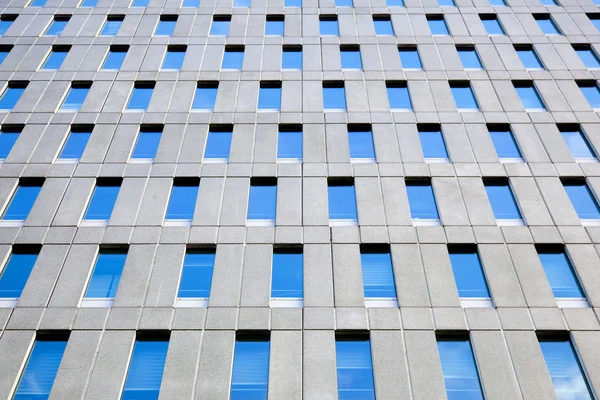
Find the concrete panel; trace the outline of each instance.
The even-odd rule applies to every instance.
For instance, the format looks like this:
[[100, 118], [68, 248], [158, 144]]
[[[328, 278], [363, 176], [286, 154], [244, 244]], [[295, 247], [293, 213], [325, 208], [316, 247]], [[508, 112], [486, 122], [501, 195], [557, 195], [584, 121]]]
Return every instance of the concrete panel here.
[[279, 399], [300, 400], [303, 398], [302, 387], [302, 331], [272, 331], [270, 339], [270, 346], [271, 350], [269, 364], [269, 374], [268, 397], [274, 399]]
[[302, 384], [303, 392], [303, 400], [337, 400], [337, 381], [336, 366], [335, 343], [334, 331], [315, 331], [305, 330], [303, 333], [303, 380]]
[[198, 369], [198, 374], [195, 397], [196, 400], [211, 399], [227, 399], [229, 396], [232, 365], [235, 337], [235, 331], [205, 331], [203, 339], [200, 361]]
[[202, 331], [172, 331], [169, 342], [169, 346], [160, 389], [159, 399], [192, 399], [198, 374], [199, 359], [203, 333]]

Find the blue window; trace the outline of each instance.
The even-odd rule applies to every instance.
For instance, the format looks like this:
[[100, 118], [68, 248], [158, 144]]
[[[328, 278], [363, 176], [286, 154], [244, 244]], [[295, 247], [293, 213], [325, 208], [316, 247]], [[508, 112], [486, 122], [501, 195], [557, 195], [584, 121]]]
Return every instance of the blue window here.
[[154, 33], [156, 35], [166, 36], [170, 36], [173, 34], [177, 20], [177, 16], [167, 15], [161, 15], [158, 24]]
[[493, 15], [489, 15], [480, 15], [480, 18], [486, 30], [489, 35], [505, 35], [505, 32], [496, 15], [492, 14]]
[[116, 295], [119, 283], [127, 256], [127, 250], [113, 249], [101, 249], [97, 257], [89, 284], [86, 291], [85, 298], [106, 299], [114, 299]]
[[193, 218], [199, 187], [199, 183], [197, 179], [193, 179], [182, 181], [175, 180], [172, 188], [166, 215], [166, 220], [192, 220]]
[[455, 6], [455, 4], [453, 0], [438, 0], [438, 5], [441, 6]]
[[537, 21], [538, 25], [544, 34], [549, 35], [560, 35], [561, 33], [556, 25], [552, 19], [549, 14], [534, 14], [534, 19]]
[[350, 155], [350, 159], [375, 159], [375, 152], [373, 138], [370, 126], [359, 126], [348, 125], [348, 136]]
[[171, 69], [180, 70], [183, 64], [184, 59], [186, 54], [186, 46], [170, 46], [167, 50], [164, 60], [163, 59], [162, 69]]
[[[571, 127], [567, 126], [560, 129], [562, 137], [567, 145], [572, 154], [575, 159], [596, 159], [596, 156], [592, 148], [584, 135], [578, 127]], [[0, 137], [1, 140], [1, 134]]]
[[418, 51], [416, 47], [408, 47], [406, 48], [399, 48], [399, 53], [401, 64], [403, 69], [422, 69], [422, 65]]
[[519, 47], [515, 46], [515, 49], [524, 67], [528, 69], [542, 69], [544, 68], [534, 49], [528, 46], [526, 47]]
[[217, 81], [213, 82], [207, 82], [198, 82], [198, 84], [195, 95], [192, 107], [193, 110], [207, 110], [212, 111], [214, 108], [218, 91], [218, 87], [219, 83]]
[[593, 400], [589, 387], [573, 346], [569, 339], [555, 339], [551, 338], [540, 338], [539, 342], [558, 400]]
[[252, 0], [234, 0], [234, 7], [250, 7], [251, 1]]
[[284, 0], [284, 6], [287, 7], [302, 7], [302, 0]]
[[376, 35], [394, 35], [394, 32], [390, 17], [388, 16], [373, 16], [373, 21]]
[[14, 145], [18, 139], [21, 132], [21, 127], [2, 127], [2, 129], [0, 132], [0, 159], [4, 159], [7, 158]]
[[4, 61], [12, 49], [12, 45], [0, 45], [0, 65]]
[[224, 16], [214, 15], [212, 23], [210, 33], [211, 36], [227, 36], [228, 34], [231, 18], [231, 16]]
[[244, 56], [244, 47], [235, 47], [227, 46], [225, 49], [221, 67], [223, 69], [241, 69], [242, 67]]
[[273, 81], [269, 82], [261, 82], [260, 87], [258, 103], [258, 110], [280, 110], [281, 106], [281, 93], [282, 89], [281, 87], [282, 83]]
[[468, 249], [460, 250], [454, 251], [450, 250], [449, 254], [453, 272], [458, 292], [460, 298], [489, 298], [490, 296], [479, 257], [477, 252]]
[[391, 82], [387, 81], [386, 84], [387, 91], [389, 103], [391, 109], [399, 109], [410, 110], [412, 109], [412, 105], [408, 88], [406, 82]]
[[41, 189], [42, 185], [34, 183], [31, 184], [27, 183], [22, 183], [17, 188], [2, 218], [4, 220], [18, 220], [16, 221], [26, 220], [29, 213], [34, 204]]
[[284, 46], [282, 53], [282, 69], [291, 69], [302, 70], [303, 59], [302, 52], [302, 47], [298, 46]]
[[188, 249], [185, 256], [179, 288], [178, 295], [179, 298], [209, 298], [215, 259], [215, 250], [201, 249]]
[[425, 159], [442, 159], [446, 160], [449, 158], [441, 130], [439, 126], [420, 126], [418, 130], [423, 154]]
[[336, 362], [337, 374], [338, 400], [375, 400], [374, 382], [370, 344], [370, 340], [342, 340], [338, 339], [336, 342]]
[[97, 0], [83, 0], [81, 4], [79, 5], [82, 7], [96, 7], [97, 3]]
[[546, 110], [545, 106], [534, 85], [530, 82], [513, 82], [516, 91], [525, 109]]
[[66, 97], [61, 107], [62, 110], [72, 110], [76, 111], [80, 109], [83, 104], [90, 89], [92, 83], [84, 82], [73, 82], [69, 92]]
[[155, 158], [162, 134], [162, 131], [157, 128], [145, 127], [139, 133], [136, 144], [131, 157], [135, 159], [153, 159]]
[[331, 220], [351, 220], [355, 221], [358, 219], [355, 192], [353, 183], [331, 182], [328, 186], [329, 218]]
[[511, 189], [507, 182], [497, 182], [494, 181], [490, 182], [484, 182], [486, 193], [496, 219], [501, 220], [507, 219], [514, 220], [521, 220], [522, 217]]
[[465, 69], [483, 69], [483, 67], [476, 51], [475, 48], [469, 47], [458, 47], [457, 50], [458, 54]]
[[509, 127], [501, 126], [496, 127], [490, 127], [489, 130], [490, 135], [498, 156], [501, 159], [521, 159], [522, 156], [514, 137]]
[[247, 218], [250, 220], [275, 220], [276, 214], [277, 184], [271, 180], [265, 181], [255, 181], [251, 182], [248, 206], [248, 214]]
[[149, 4], [149, 0], [134, 0], [132, 6], [135, 7], [147, 7]]
[[61, 159], [80, 159], [85, 149], [91, 135], [92, 128], [85, 128], [74, 130], [72, 129], [63, 148], [59, 157]]
[[340, 49], [341, 67], [344, 69], [362, 69], [362, 63], [361, 59], [360, 50], [358, 46], [341, 46]]
[[136, 340], [121, 400], [158, 400], [160, 389], [169, 343], [168, 341], [144, 341]]
[[205, 150], [204, 159], [228, 159], [229, 157], [232, 138], [232, 127], [211, 127], [209, 131]]
[[46, 0], [34, 0], [28, 5], [31, 7], [42, 7], [46, 4]]
[[108, 54], [104, 62], [102, 69], [109, 70], [118, 70], [120, 69], [127, 54], [128, 48], [127, 46], [111, 46]]
[[4, 14], [6, 15], [0, 15], [0, 35], [4, 35], [9, 28], [16, 19], [18, 15], [8, 15]]
[[548, 249], [542, 248], [538, 250], [538, 255], [555, 298], [586, 298], [578, 282], [568, 258], [564, 250]]
[[479, 109], [477, 101], [471, 88], [469, 82], [451, 82], [450, 86], [456, 105], [458, 109], [477, 110]]
[[34, 399], [39, 400], [48, 399], [57, 373], [67, 344], [67, 340], [36, 340], [15, 394], [12, 400], [27, 400]]
[[490, 5], [493, 6], [505, 6], [507, 5], [505, 1], [506, 0], [489, 0]]
[[276, 249], [273, 254], [272, 273], [271, 298], [280, 298], [303, 299], [303, 255], [301, 249], [292, 249]]
[[323, 103], [324, 109], [329, 109], [346, 110], [346, 105], [345, 90], [343, 82], [323, 82]]
[[407, 182], [406, 186], [411, 216], [413, 220], [439, 220], [439, 216], [433, 190], [432, 186], [430, 182], [421, 182], [417, 181], [415, 182]]
[[338, 36], [339, 34], [338, 23], [337, 16], [320, 16], [319, 20], [320, 22], [320, 36], [331, 35]]
[[587, 45], [573, 45], [574, 49], [586, 67], [591, 68], [600, 68], [600, 60], [594, 50], [592, 50], [591, 46]]
[[444, 19], [443, 15], [435, 15], [433, 16], [427, 16], [427, 20], [430, 30], [433, 35], [449, 35], [449, 31]]
[[53, 21], [46, 31], [44, 35], [60, 35], [66, 26], [70, 18], [69, 16], [55, 16]]
[[335, 3], [336, 7], [353, 7], [353, 1], [351, 0], [335, 0]]
[[106, 21], [102, 30], [101, 35], [108, 36], [115, 36], [118, 32], [124, 19], [124, 16], [114, 16], [108, 15]]
[[484, 400], [482, 392], [477, 369], [469, 339], [451, 338], [439, 338], [437, 343], [447, 396], [449, 400], [469, 399], [470, 400]]
[[149, 104], [152, 97], [154, 87], [154, 83], [145, 83], [137, 82], [134, 84], [134, 88], [127, 106], [127, 110], [141, 110], [145, 111], [148, 107]]
[[95, 188], [84, 218], [84, 220], [109, 220], [110, 218], [120, 190], [120, 182], [109, 182], [103, 183], [99, 182]]
[[27, 82], [9, 82], [7, 87], [0, 98], [0, 110], [12, 110], [18, 101], [25, 90], [27, 86]]
[[560, 5], [554, 0], [540, 0], [542, 4], [542, 5], [547, 6], [555, 6]]
[[593, 109], [600, 108], [600, 90], [597, 85], [596, 81], [589, 82], [579, 82], [578, 85], [580, 89], [584, 95], [591, 106]]
[[236, 340], [234, 354], [230, 393], [229, 400], [267, 400], [269, 372], [269, 366], [270, 344], [268, 340], [257, 341], [243, 340]]
[[284, 36], [284, 15], [273, 15], [275, 16], [268, 15], [266, 18], [265, 35], [269, 35]]
[[600, 219], [600, 211], [597, 203], [591, 191], [585, 182], [566, 182], [563, 184], [571, 202], [577, 213], [580, 219]]
[[391, 258], [389, 250], [385, 251], [367, 249], [361, 251], [361, 261], [364, 292], [364, 297], [368, 299], [371, 298], [396, 298], [396, 293], [394, 281], [394, 277]]
[[199, 7], [200, 5], [200, 0], [183, 0], [183, 7]]
[[288, 125], [280, 125], [278, 135], [278, 140], [277, 159], [292, 159], [301, 160], [303, 155], [303, 143], [302, 126]]
[[23, 290], [39, 254], [30, 250], [24, 253], [13, 248], [13, 251], [0, 274], [0, 298], [19, 298]]
[[[596, 28], [596, 29], [600, 31], [600, 14], [595, 13], [593, 14], [587, 14], [587, 15], [590, 20], [590, 22], [592, 22]], [[598, 0], [594, 0], [594, 3], [597, 4], [596, 1]]]
[[54, 47], [45, 61], [41, 69], [47, 70], [51, 69], [49, 70], [59, 69], [64, 61], [69, 51], [69, 47]]
[[393, 6], [399, 6], [403, 7], [404, 5], [404, 4], [403, 0], [387, 0], [386, 3], [386, 4], [388, 7]]

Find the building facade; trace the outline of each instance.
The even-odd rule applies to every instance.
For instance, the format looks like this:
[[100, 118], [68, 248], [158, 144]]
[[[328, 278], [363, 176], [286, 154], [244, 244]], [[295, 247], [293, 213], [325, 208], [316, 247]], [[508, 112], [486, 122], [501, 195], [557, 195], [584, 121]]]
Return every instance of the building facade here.
[[110, 0], [1, 0], [0, 5], [0, 399], [271, 400], [598, 399], [600, 395], [600, 117], [600, 9], [588, 0]]

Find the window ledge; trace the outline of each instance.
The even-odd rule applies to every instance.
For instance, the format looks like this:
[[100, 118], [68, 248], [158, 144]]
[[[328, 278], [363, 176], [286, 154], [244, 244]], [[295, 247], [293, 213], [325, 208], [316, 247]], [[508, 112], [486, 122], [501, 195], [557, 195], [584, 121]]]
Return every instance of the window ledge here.
[[559, 308], [590, 308], [589, 304], [585, 298], [557, 298], [556, 300]]
[[546, 112], [548, 111], [544, 108], [525, 108], [525, 111], [528, 112]]
[[25, 221], [26, 220], [1, 220], [0, 223], [0, 227], [21, 227], [24, 225]]
[[78, 163], [80, 159], [78, 158], [59, 158], [55, 160], [55, 164], [74, 164]]
[[525, 223], [523, 219], [496, 219], [497, 225], [500, 226], [525, 226]]
[[275, 220], [267, 219], [247, 219], [246, 224], [246, 226], [266, 226], [268, 227], [275, 226]]
[[582, 225], [585, 226], [600, 226], [600, 219], [580, 219]]
[[83, 308], [108, 308], [112, 307], [114, 300], [115, 299], [109, 298], [84, 298], [81, 303], [80, 307]]
[[210, 113], [214, 111], [214, 109], [193, 109], [192, 107], [191, 112], [194, 113]]
[[463, 308], [494, 308], [494, 306], [493, 302], [491, 298], [478, 298], [472, 297], [474, 298], [460, 298], [461, 306]]
[[522, 158], [499, 158], [500, 163], [524, 163], [524, 159]]
[[411, 108], [390, 108], [391, 112], [413, 112], [415, 111]]
[[19, 298], [1, 298], [0, 301], [0, 308], [15, 308], [19, 300]]
[[329, 225], [330, 227], [339, 226], [358, 226], [358, 221], [354, 219], [330, 219], [329, 221]]
[[164, 221], [163, 226], [166, 227], [187, 227], [192, 225], [192, 220], [182, 219], [168, 219]]
[[267, 113], [280, 112], [280, 109], [268, 108], [264, 108], [266, 109], [257, 109], [257, 112], [261, 113], [265, 112]]
[[414, 219], [412, 220], [413, 226], [440, 226], [442, 225], [440, 220], [438, 219]]
[[433, 163], [431, 164], [438, 163], [448, 163], [450, 162], [449, 158], [425, 158], [425, 163]]
[[597, 163], [599, 162], [597, 158], [575, 158], [575, 161], [578, 163]]
[[132, 164], [144, 164], [153, 163], [155, 159], [151, 158], [130, 158], [129, 163]]
[[399, 307], [398, 303], [397, 298], [365, 298], [364, 303], [366, 308], [397, 308]]
[[474, 112], [480, 112], [480, 109], [476, 108], [457, 108], [458, 112], [469, 112], [467, 113]]
[[104, 227], [108, 225], [109, 220], [82, 220], [80, 224], [80, 227]]
[[303, 308], [304, 303], [302, 298], [271, 298], [270, 303], [270, 308]]
[[302, 163], [302, 159], [300, 158], [277, 158], [277, 163], [286, 164], [300, 164]]
[[198, 308], [206, 308], [208, 307], [209, 299], [207, 298], [179, 298], [176, 300], [176, 304], [175, 306], [179, 308], [191, 308], [195, 307]]
[[210, 163], [228, 163], [228, 158], [204, 158], [203, 161], [203, 163], [209, 164]]
[[359, 164], [372, 163], [376, 163], [376, 159], [374, 158], [351, 158], [350, 161], [353, 164]]

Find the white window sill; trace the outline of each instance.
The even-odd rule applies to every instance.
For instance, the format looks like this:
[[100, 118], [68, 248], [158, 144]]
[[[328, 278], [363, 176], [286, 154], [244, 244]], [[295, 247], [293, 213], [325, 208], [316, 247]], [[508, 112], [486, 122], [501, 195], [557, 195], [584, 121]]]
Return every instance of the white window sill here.
[[300, 158], [277, 158], [277, 163], [286, 164], [300, 164], [302, 163], [302, 159]]
[[500, 163], [524, 163], [524, 159], [522, 158], [499, 158]]
[[457, 108], [458, 112], [479, 112], [480, 110], [481, 109], [475, 108]]
[[0, 227], [22, 227], [24, 224], [25, 220], [1, 220], [0, 223]]
[[146, 109], [125, 109], [124, 112], [127, 113], [142, 113], [146, 112]]
[[391, 112], [414, 112], [412, 108], [390, 108]]
[[412, 219], [413, 226], [440, 226], [442, 225], [440, 220], [438, 219]]
[[534, 109], [529, 108], [525, 108], [525, 111], [528, 112], [547, 112], [547, 109], [543, 108], [532, 108]]
[[203, 161], [203, 163], [209, 164], [210, 163], [216, 163], [214, 164], [221, 163], [228, 163], [228, 158], [204, 158]]
[[154, 159], [152, 158], [130, 158], [129, 163], [132, 164], [149, 164], [154, 162]]
[[65, 109], [61, 108], [56, 112], [63, 113], [74, 113], [79, 112], [80, 109]]
[[109, 220], [82, 220], [81, 224], [80, 222], [80, 227], [104, 227], [108, 225]]
[[192, 225], [192, 220], [182, 219], [168, 219], [170, 220], [165, 220], [163, 224], [164, 227], [187, 227]]
[[500, 226], [524, 226], [525, 224], [524, 220], [522, 219], [496, 219], [497, 225]]
[[448, 163], [450, 162], [449, 158], [425, 158], [425, 163], [430, 163], [434, 164], [437, 163]]
[[589, 308], [590, 306], [586, 299], [584, 298], [557, 298], [556, 300], [559, 308]]
[[214, 109], [191, 109], [191, 112], [194, 113], [210, 113], [214, 111]]
[[353, 164], [359, 164], [376, 163], [376, 159], [374, 158], [351, 158], [350, 161]]
[[597, 158], [575, 158], [575, 161], [578, 163], [597, 163], [599, 162]]
[[80, 159], [78, 158], [59, 158], [55, 160], [55, 164], [74, 164], [78, 163]]
[[304, 303], [302, 298], [270, 298], [270, 308], [303, 308]]
[[175, 306], [179, 308], [206, 308], [208, 307], [209, 299], [207, 298], [179, 298], [176, 300], [176, 304]]
[[270, 227], [275, 226], [275, 220], [267, 219], [247, 219], [246, 222], [246, 226], [257, 226]]
[[364, 303], [366, 308], [398, 308], [398, 303], [397, 298], [365, 298]]
[[585, 226], [600, 226], [600, 219], [580, 219], [582, 225]]
[[474, 298], [460, 298], [461, 306], [463, 308], [494, 308], [494, 306], [493, 302], [491, 298], [478, 298], [472, 297]]
[[329, 221], [329, 225], [330, 227], [343, 226], [358, 226], [358, 221], [354, 219], [330, 219]]
[[0, 298], [0, 308], [15, 308], [19, 300], [19, 298]]
[[109, 298], [84, 298], [81, 303], [80, 307], [83, 308], [108, 308], [112, 307], [114, 300], [115, 299]]
[[324, 108], [324, 112], [344, 112], [345, 114], [346, 110], [347, 109], [330, 108], [331, 109], [327, 108]]
[[258, 109], [257, 112], [262, 113], [264, 112], [267, 113], [280, 112], [280, 109]]

